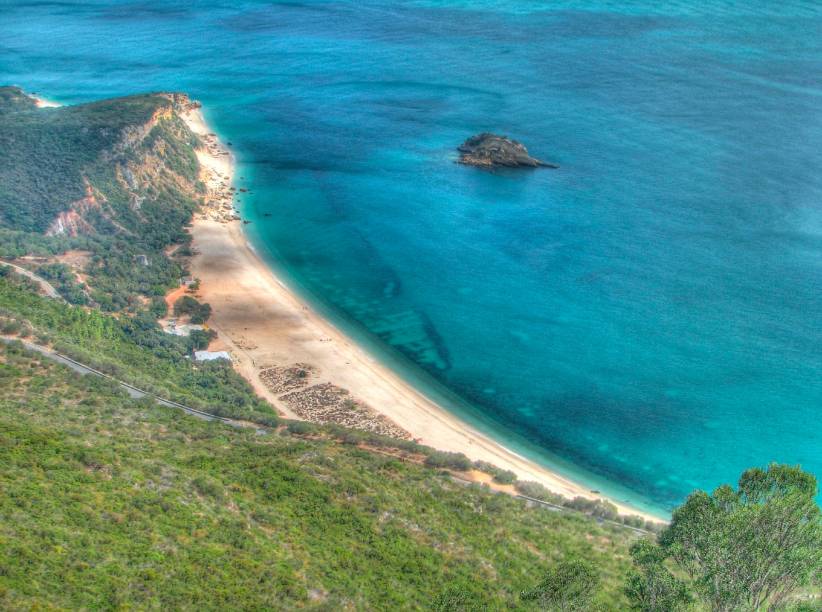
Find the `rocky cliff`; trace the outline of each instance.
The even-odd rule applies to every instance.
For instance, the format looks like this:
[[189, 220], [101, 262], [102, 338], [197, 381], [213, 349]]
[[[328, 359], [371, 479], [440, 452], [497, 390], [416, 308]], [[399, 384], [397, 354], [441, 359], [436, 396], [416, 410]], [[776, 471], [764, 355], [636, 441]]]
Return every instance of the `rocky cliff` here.
[[[183, 94], [151, 94], [56, 108], [36, 108], [18, 88], [1, 88], [0, 96], [0, 225], [19, 230], [72, 235], [100, 232], [134, 232], [142, 224], [155, 221], [154, 214], [179, 206], [179, 199], [196, 198], [198, 167], [192, 148], [197, 140], [178, 115], [194, 104]], [[170, 192], [177, 196], [160, 198], [160, 194]]]

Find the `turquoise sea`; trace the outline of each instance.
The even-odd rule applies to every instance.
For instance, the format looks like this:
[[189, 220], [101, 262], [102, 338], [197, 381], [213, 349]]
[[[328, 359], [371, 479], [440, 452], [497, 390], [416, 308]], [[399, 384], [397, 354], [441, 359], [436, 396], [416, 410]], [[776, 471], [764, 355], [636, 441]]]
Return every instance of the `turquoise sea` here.
[[[258, 247], [292, 284], [360, 340], [429, 392], [450, 394], [449, 406], [526, 452], [604, 491], [665, 512], [692, 490], [735, 480], [744, 468], [774, 461], [798, 463], [822, 476], [822, 5], [817, 2], [728, 1], [656, 2], [483, 0], [230, 1], [4, 0], [0, 4], [0, 79], [67, 104], [149, 90], [181, 90], [205, 102], [208, 117], [239, 156], [241, 181], [254, 192], [240, 203]], [[561, 164], [560, 170], [487, 172], [455, 165], [455, 146], [467, 137], [485, 129], [520, 138], [535, 156]]]

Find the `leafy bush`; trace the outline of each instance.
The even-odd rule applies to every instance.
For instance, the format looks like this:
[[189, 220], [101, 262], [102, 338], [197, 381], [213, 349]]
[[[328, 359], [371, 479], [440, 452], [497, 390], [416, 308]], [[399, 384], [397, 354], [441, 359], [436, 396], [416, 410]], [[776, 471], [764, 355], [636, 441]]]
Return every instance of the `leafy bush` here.
[[601, 580], [599, 572], [595, 566], [588, 561], [580, 558], [571, 558], [563, 561], [551, 568], [536, 586], [522, 593], [522, 600], [528, 602], [536, 602], [540, 609], [554, 609], [564, 611], [585, 611], [591, 609], [591, 604]]
[[192, 350], [205, 350], [217, 334], [212, 330], [192, 330], [189, 336], [189, 342]]
[[493, 477], [494, 481], [500, 484], [513, 484], [517, 480], [517, 476], [513, 471], [507, 470], [499, 470]]
[[309, 435], [316, 434], [319, 429], [317, 425], [313, 423], [305, 421], [288, 421], [287, 426], [287, 431], [292, 434], [299, 435]]
[[486, 473], [492, 476], [494, 481], [500, 484], [512, 484], [518, 479], [515, 473], [509, 470], [504, 470], [488, 462], [479, 460], [473, 463], [475, 469]]
[[159, 319], [165, 317], [168, 313], [168, 306], [164, 297], [157, 296], [151, 299], [149, 307], [149, 311], [155, 318]]
[[516, 481], [514, 485], [515, 490], [523, 496], [529, 497], [562, 506], [568, 502], [569, 500], [561, 495], [552, 492], [541, 484], [533, 481]]
[[21, 331], [22, 327], [22, 323], [16, 320], [12, 319], [7, 319], [0, 322], [0, 332], [7, 335], [17, 335]]
[[205, 475], [200, 475], [193, 479], [192, 483], [195, 489], [202, 495], [210, 497], [219, 500], [223, 500], [223, 487], [215, 479]]
[[211, 315], [211, 306], [206, 303], [201, 303], [191, 296], [184, 295], [174, 303], [174, 312], [175, 316], [180, 316], [189, 315], [191, 323], [198, 324], [205, 323]]
[[453, 469], [459, 471], [469, 471], [473, 466], [472, 462], [462, 453], [458, 453], [438, 451], [434, 451], [425, 458], [425, 465], [431, 467]]
[[631, 603], [632, 609], [644, 612], [675, 612], [687, 610], [692, 599], [684, 582], [673, 575], [665, 565], [665, 555], [660, 548], [647, 539], [641, 539], [632, 545], [630, 551], [634, 566], [626, 581], [625, 592]]

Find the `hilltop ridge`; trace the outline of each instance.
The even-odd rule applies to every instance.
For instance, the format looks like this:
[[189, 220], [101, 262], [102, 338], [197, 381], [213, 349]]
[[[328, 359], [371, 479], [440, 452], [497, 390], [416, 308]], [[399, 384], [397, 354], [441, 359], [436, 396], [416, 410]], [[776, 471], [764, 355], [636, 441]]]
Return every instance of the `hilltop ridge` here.
[[169, 257], [165, 250], [191, 242], [185, 229], [205, 192], [193, 148], [200, 142], [179, 115], [197, 104], [181, 93], [144, 94], [57, 108], [39, 108], [17, 87], [0, 88], [0, 250], [0, 256], [51, 255], [73, 249], [84, 253], [88, 263], [75, 280], [79, 287], [75, 295], [85, 294], [89, 299], [109, 310], [133, 306], [140, 296], [159, 296], [177, 283], [184, 270], [184, 263]]
[[196, 189], [197, 165], [190, 147], [198, 141], [179, 118], [178, 113], [195, 104], [185, 94], [167, 93], [145, 94], [56, 108], [40, 108], [17, 87], [5, 87], [0, 89], [0, 180], [6, 204], [0, 210], [0, 224], [8, 228], [57, 235], [93, 234], [112, 230], [131, 231], [135, 223], [146, 222], [151, 206], [169, 210], [174, 207], [156, 197], [155, 192], [168, 188], [190, 193]]

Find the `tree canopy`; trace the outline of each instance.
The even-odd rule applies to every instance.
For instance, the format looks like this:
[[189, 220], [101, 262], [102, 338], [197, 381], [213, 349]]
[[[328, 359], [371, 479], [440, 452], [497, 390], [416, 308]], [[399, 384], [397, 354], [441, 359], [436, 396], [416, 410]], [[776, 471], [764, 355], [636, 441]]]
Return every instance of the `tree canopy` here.
[[644, 612], [675, 612], [686, 609], [691, 601], [687, 586], [683, 581], [673, 575], [665, 565], [665, 551], [646, 538], [633, 543], [630, 551], [634, 564], [634, 568], [629, 575], [625, 587], [625, 592], [632, 604], [632, 609]]
[[796, 466], [772, 464], [766, 469], [750, 469], [743, 473], [736, 490], [728, 485], [720, 486], [711, 494], [701, 491], [695, 492], [674, 512], [671, 524], [660, 536], [660, 544], [666, 556], [670, 556], [692, 578], [695, 592], [714, 611], [773, 609], [785, 603], [791, 594], [813, 582], [822, 573], [822, 525], [819, 507], [816, 502], [817, 484], [815, 477]]

